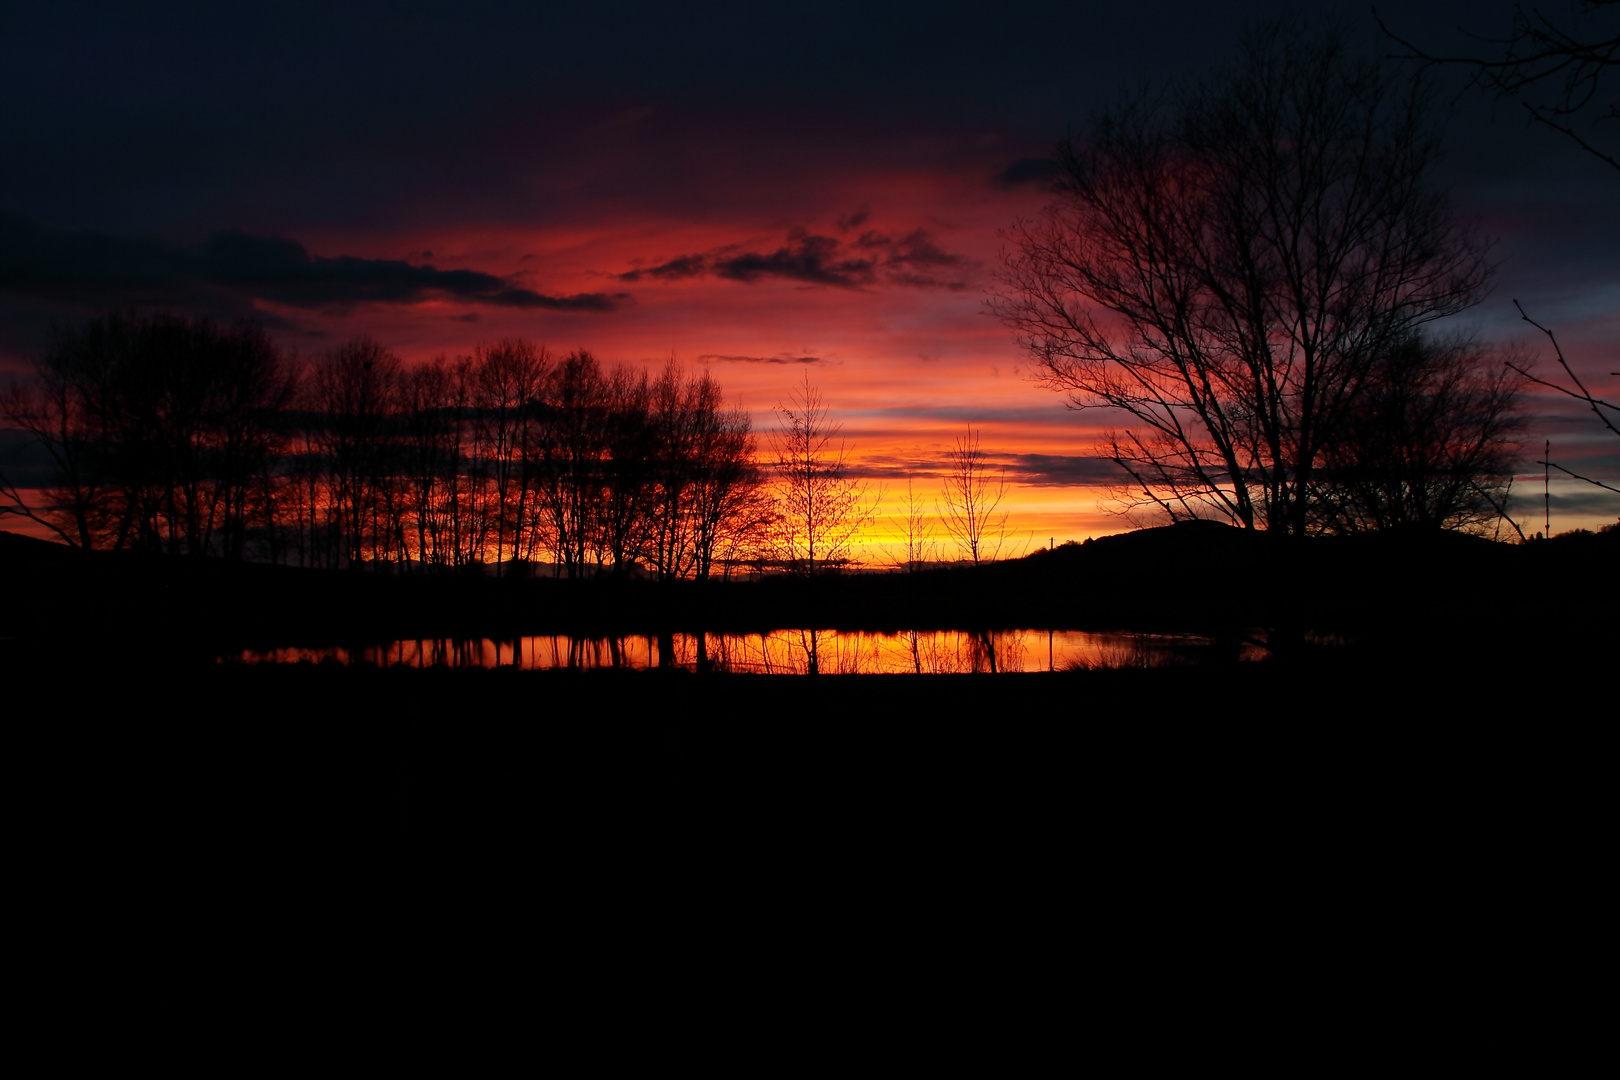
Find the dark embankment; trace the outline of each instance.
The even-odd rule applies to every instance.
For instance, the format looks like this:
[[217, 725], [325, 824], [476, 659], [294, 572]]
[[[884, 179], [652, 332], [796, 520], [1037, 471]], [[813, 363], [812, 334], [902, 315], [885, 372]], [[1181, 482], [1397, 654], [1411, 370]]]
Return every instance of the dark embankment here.
[[1206, 522], [1126, 533], [982, 567], [942, 569], [916, 574], [858, 574], [805, 580], [772, 576], [711, 583], [538, 579], [519, 575], [320, 571], [117, 553], [85, 553], [0, 532], [0, 581], [6, 598], [0, 628], [9, 650], [81, 656], [147, 651], [159, 660], [206, 659], [235, 648], [375, 642], [406, 638], [511, 637], [528, 634], [619, 635], [675, 631], [742, 632], [791, 627], [880, 630], [1025, 628], [1174, 630], [1236, 635], [1253, 626], [1278, 630], [1275, 640], [1306, 632], [1343, 635], [1370, 647], [1521, 654], [1523, 650], [1590, 653], [1613, 638], [1615, 619], [1605, 585], [1620, 562], [1620, 529], [1513, 546], [1450, 533], [1382, 534], [1288, 542]]
[[[1209, 971], [1204, 998], [1253, 965], [1250, 926], [1299, 926], [1386, 971], [1392, 931], [1422, 933], [1422, 953], [1468, 972], [1501, 959], [1479, 946], [1504, 918], [1524, 919], [1527, 887], [1558, 910], [1536, 934], [1536, 948], [1574, 954], [1580, 905], [1600, 896], [1602, 825], [1610, 819], [1605, 688], [1562, 647], [1579, 631], [1545, 632], [1589, 594], [1576, 544], [1547, 543], [1558, 556], [1461, 542], [1444, 569], [1371, 558], [1332, 595], [1347, 626], [1401, 612], [1452, 632], [1475, 616], [1510, 656], [1440, 655], [1414, 630], [1405, 649], [1304, 651], [1284, 663], [992, 676], [766, 676], [190, 664], [168, 635], [188, 628], [203, 660], [212, 634], [394, 632], [392, 619], [422, 619], [442, 634], [498, 616], [529, 626], [591, 609], [525, 612], [514, 597], [570, 597], [509, 582], [446, 583], [99, 558], [39, 547], [8, 563], [5, 735], [26, 925], [68, 924], [70, 944], [139, 973], [175, 968], [174, 941], [203, 941], [211, 957], [194, 984], [219, 986], [217, 970], [288, 971], [300, 997], [338, 998], [333, 1016], [349, 1016], [352, 983], [326, 973], [350, 964], [423, 1001], [445, 991], [422, 974], [434, 960], [584, 951], [605, 982], [664, 965], [686, 996], [722, 940], [749, 953], [755, 966], [843, 978], [891, 963], [927, 980], [1006, 958], [1093, 957], [1099, 940], [1156, 982], [1168, 962]], [[836, 582], [823, 594], [891, 618], [1051, 611], [1070, 624], [1155, 610], [1189, 620], [1264, 616], [1245, 596], [1260, 554], [1228, 533], [1189, 554], [1174, 531], [1092, 543], [972, 575], [927, 575], [937, 591], [873, 577]], [[737, 606], [807, 598], [786, 584], [739, 595]], [[468, 611], [410, 609], [437, 587]], [[1069, 1006], [1042, 983], [1036, 1010]], [[1461, 602], [1443, 586], [1448, 574], [1472, 584]], [[737, 986], [766, 985], [739, 968]]]

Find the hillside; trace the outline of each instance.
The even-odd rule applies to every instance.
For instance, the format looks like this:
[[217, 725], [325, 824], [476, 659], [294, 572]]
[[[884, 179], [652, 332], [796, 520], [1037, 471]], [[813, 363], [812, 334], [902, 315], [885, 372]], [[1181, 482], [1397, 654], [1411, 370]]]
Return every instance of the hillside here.
[[1394, 642], [1555, 637], [1571, 646], [1613, 639], [1614, 611], [1600, 591], [1620, 561], [1620, 531], [1568, 535], [1528, 545], [1508, 545], [1459, 534], [1370, 535], [1285, 542], [1211, 523], [1189, 523], [1110, 536], [980, 568], [958, 567], [908, 574], [864, 574], [806, 580], [770, 576], [709, 583], [505, 578], [479, 574], [409, 576], [177, 559], [131, 553], [88, 553], [0, 531], [0, 638], [47, 648], [112, 647], [180, 656], [248, 646], [309, 645], [419, 637], [510, 637], [527, 634], [618, 635], [679, 631], [740, 632], [792, 627], [881, 630], [1030, 628], [1171, 630], [1237, 634], [1250, 627], [1280, 627]]

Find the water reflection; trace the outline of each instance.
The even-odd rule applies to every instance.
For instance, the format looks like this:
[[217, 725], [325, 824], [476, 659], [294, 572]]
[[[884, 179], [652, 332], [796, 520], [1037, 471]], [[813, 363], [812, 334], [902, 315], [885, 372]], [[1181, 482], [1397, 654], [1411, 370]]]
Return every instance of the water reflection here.
[[316, 663], [417, 668], [626, 669], [679, 668], [696, 671], [772, 674], [930, 674], [1059, 671], [1080, 668], [1156, 667], [1214, 658], [1251, 660], [1261, 658], [1266, 650], [1252, 640], [1221, 642], [1193, 635], [1033, 630], [983, 631], [908, 631], [896, 633], [781, 630], [760, 634], [675, 634], [590, 638], [557, 635], [494, 639], [418, 639], [352, 647], [252, 649], [222, 657], [220, 663]]

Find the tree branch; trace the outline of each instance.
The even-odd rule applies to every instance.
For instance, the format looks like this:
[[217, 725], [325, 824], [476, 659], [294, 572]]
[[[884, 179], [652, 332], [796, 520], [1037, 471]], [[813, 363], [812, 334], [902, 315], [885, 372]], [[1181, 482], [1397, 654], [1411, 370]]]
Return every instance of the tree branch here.
[[1552, 331], [1531, 319], [1524, 311], [1518, 300], [1513, 300], [1515, 307], [1520, 311], [1522, 319], [1546, 334], [1554, 347], [1557, 358], [1560, 364], [1581, 392], [1575, 393], [1567, 389], [1534, 377], [1516, 367], [1514, 369], [1537, 383], [1560, 391], [1572, 397], [1585, 401], [1606, 427], [1617, 435], [1620, 435], [1620, 429], [1603, 414], [1599, 407], [1601, 405], [1612, 410], [1620, 411], [1620, 407], [1593, 397], [1572, 369], [1563, 355]]
[[1538, 460], [1536, 463], [1558, 470], [1576, 479], [1586, 482], [1620, 495], [1620, 489], [1594, 479], [1581, 475], [1553, 462]]

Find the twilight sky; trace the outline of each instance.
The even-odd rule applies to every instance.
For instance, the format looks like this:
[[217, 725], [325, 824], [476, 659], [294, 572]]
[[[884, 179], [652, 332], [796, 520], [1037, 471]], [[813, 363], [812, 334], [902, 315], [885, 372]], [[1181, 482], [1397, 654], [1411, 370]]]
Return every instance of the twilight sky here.
[[[314, 354], [358, 332], [375, 335], [410, 361], [520, 334], [560, 352], [584, 346], [608, 362], [705, 364], [766, 432], [776, 405], [809, 371], [867, 473], [903, 490], [908, 470], [932, 493], [931, 468], [969, 423], [1019, 482], [1011, 500], [1020, 537], [1078, 538], [1127, 527], [1102, 504], [1114, 467], [1088, 457], [1096, 426], [1032, 383], [1007, 331], [985, 312], [1004, 228], [1044, 203], [1036, 160], [1129, 84], [1175, 77], [1225, 59], [1254, 17], [1325, 11], [1321, 3], [1100, 2], [976, 6], [823, 3], [793, 11], [769, 4], [615, 5], [582, 10], [530, 3], [54, 4], [0, 18], [0, 373], [21, 370], [55, 325], [115, 306], [144, 305], [264, 321], [287, 347]], [[1518, 117], [1518, 107], [1471, 93], [1451, 104], [1444, 181], [1497, 244], [1497, 283], [1486, 302], [1457, 321], [1489, 340], [1532, 343], [1510, 300], [1557, 329], [1567, 355], [1600, 396], [1620, 391], [1620, 173]], [[1386, 4], [1390, 24], [1437, 49], [1461, 49], [1460, 24], [1489, 35], [1507, 27], [1510, 3]], [[1589, 416], [1537, 399], [1532, 438], [1615, 483], [1620, 454]], [[1613, 521], [1620, 497], [1555, 484], [1554, 529]], [[1335, 9], [1375, 52], [1388, 51], [1364, 2]], [[1539, 528], [1527, 479], [1517, 507]]]

